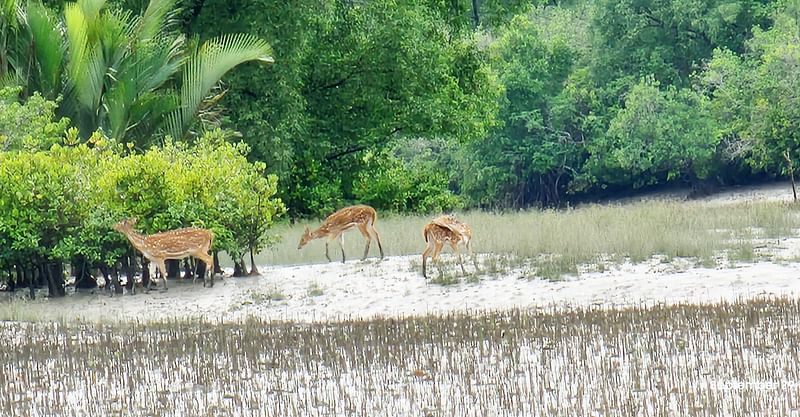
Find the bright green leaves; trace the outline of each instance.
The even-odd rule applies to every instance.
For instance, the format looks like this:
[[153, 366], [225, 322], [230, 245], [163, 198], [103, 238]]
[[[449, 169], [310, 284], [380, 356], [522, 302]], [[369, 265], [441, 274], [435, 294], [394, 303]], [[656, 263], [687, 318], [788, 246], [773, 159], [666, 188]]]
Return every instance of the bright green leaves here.
[[389, 0], [362, 2], [336, 1], [332, 2], [300, 1], [238, 0], [234, 2], [206, 2], [197, 21], [196, 30], [209, 38], [232, 27], [245, 29], [280, 43], [273, 44], [277, 64], [262, 72], [247, 65], [230, 76], [227, 84], [230, 88], [224, 100], [230, 121], [253, 148], [253, 157], [264, 161], [280, 178], [280, 195], [296, 215], [321, 215], [361, 197], [354, 191], [363, 177], [370, 175], [364, 158], [366, 154], [380, 155], [399, 138], [447, 138], [464, 143], [481, 139], [494, 126], [498, 109], [497, 98], [501, 92], [495, 76], [487, 64], [476, 35], [468, 28], [469, 16], [462, 13], [470, 2], [401, 2]]
[[195, 146], [169, 141], [161, 148], [153, 148], [141, 154], [120, 155], [105, 149], [83, 145], [72, 147], [53, 146], [49, 151], [29, 152], [0, 152], [0, 240], [11, 247], [0, 260], [0, 265], [28, 261], [31, 256], [68, 261], [78, 257], [112, 266], [129, 248], [122, 236], [110, 227], [124, 218], [137, 217], [139, 230], [150, 233], [194, 225], [211, 229], [217, 236], [214, 248], [240, 258], [248, 249], [259, 251], [273, 240], [266, 232], [285, 209], [276, 197], [277, 179], [273, 176], [264, 176], [264, 164], [247, 162], [247, 145], [227, 143], [221, 131], [213, 131], [200, 138]]
[[207, 111], [220, 97], [210, 93], [224, 74], [237, 65], [249, 61], [272, 62], [270, 46], [264, 41], [251, 35], [224, 35], [208, 41], [196, 49], [189, 49], [174, 20], [176, 0], [151, 0], [141, 15], [109, 6], [104, 0], [83, 0], [65, 3], [61, 19], [36, 0], [29, 0], [26, 8], [10, 0], [9, 10], [19, 9], [19, 13], [6, 15], [6, 25], [0, 28], [0, 72], [14, 74], [1, 81], [22, 85], [26, 95], [39, 90], [48, 99], [59, 99], [59, 114], [69, 117], [85, 138], [99, 130], [118, 141], [131, 140], [144, 149], [168, 133], [177, 138], [201, 135], [205, 126]]
[[399, 156], [402, 150], [395, 147], [394, 151], [379, 155], [368, 153], [365, 157], [365, 163], [369, 168], [360, 174], [353, 191], [359, 201], [378, 207], [382, 207], [397, 212], [433, 213], [463, 208], [463, 200], [449, 190], [449, 174], [443, 167], [437, 165], [437, 161], [432, 149], [425, 149], [422, 143], [417, 143], [423, 146], [407, 151], [416, 155], [411, 158]]
[[786, 155], [796, 163], [800, 158], [800, 108], [797, 104], [800, 99], [800, 69], [797, 64], [800, 57], [800, 29], [791, 3], [789, 8], [776, 14], [774, 26], [768, 30], [754, 29], [753, 38], [747, 42], [748, 52], [740, 55], [728, 50], [717, 50], [700, 79], [706, 93], [712, 97], [711, 104], [720, 128], [719, 135], [723, 140], [727, 158], [734, 160], [744, 161], [754, 169], [774, 173], [788, 174]]
[[0, 232], [13, 250], [6, 259], [0, 259], [0, 263], [15, 261], [27, 261], [32, 257], [51, 258], [51, 252], [79, 223], [82, 208], [87, 206], [89, 193], [86, 183], [79, 180], [79, 173], [76, 166], [69, 163], [70, 151], [64, 151], [56, 145], [53, 152], [15, 153], [0, 151]]
[[232, 255], [241, 255], [248, 249], [261, 250], [268, 241], [266, 231], [284, 210], [282, 203], [275, 196], [277, 179], [273, 176], [264, 177], [264, 164], [251, 164], [246, 160], [247, 146], [227, 143], [221, 131], [212, 131], [200, 138], [194, 146], [168, 140], [162, 148], [155, 147], [142, 154], [133, 154], [108, 160], [102, 171], [107, 173], [97, 182], [102, 201], [109, 202], [118, 219], [135, 216], [142, 231], [149, 233], [193, 225], [212, 229], [218, 237], [215, 241], [215, 249], [226, 251]]
[[46, 150], [63, 139], [65, 131], [69, 123], [68, 119], [54, 120], [54, 113], [58, 104], [46, 100], [38, 93], [33, 95], [24, 103], [18, 103], [19, 88], [1, 88], [0, 93], [0, 151], [19, 150], [35, 151], [40, 150]]
[[576, 163], [581, 151], [572, 140], [568, 120], [555, 119], [553, 114], [557, 105], [563, 105], [564, 89], [575, 64], [581, 57], [580, 51], [572, 49], [560, 36], [543, 36], [533, 16], [516, 16], [498, 36], [489, 48], [492, 67], [505, 91], [500, 112], [502, 125], [490, 134], [488, 140], [472, 144], [468, 158], [472, 161], [464, 169], [463, 188], [470, 196], [474, 204], [486, 207], [518, 207], [536, 204], [557, 204], [561, 188], [569, 182], [561, 180], [567, 173], [567, 167]]
[[63, 67], [65, 55], [65, 46], [60, 33], [60, 24], [52, 11], [37, 1], [29, 0], [27, 4], [27, 20], [33, 42], [36, 60], [32, 60], [35, 66], [36, 72], [29, 75], [29, 82], [33, 88], [49, 99], [55, 99], [61, 90], [63, 75]]
[[671, 87], [662, 92], [658, 82], [649, 79], [638, 84], [627, 95], [625, 108], [620, 110], [611, 122], [604, 141], [595, 141], [589, 148], [592, 156], [586, 165], [600, 176], [596, 179], [607, 184], [632, 184], [635, 188], [663, 181], [671, 181], [685, 175], [691, 179], [705, 179], [712, 167], [719, 139], [716, 137], [707, 98], [689, 89], [676, 89]]
[[254, 36], [243, 34], [235, 35], [224, 35], [207, 41], [191, 56], [183, 67], [183, 72], [180, 93], [180, 107], [168, 117], [166, 129], [174, 137], [182, 137], [200, 112], [203, 104], [214, 104], [218, 98], [206, 100], [212, 89], [227, 72], [236, 66], [248, 61], [258, 61], [264, 63], [273, 63], [271, 46], [264, 41]]

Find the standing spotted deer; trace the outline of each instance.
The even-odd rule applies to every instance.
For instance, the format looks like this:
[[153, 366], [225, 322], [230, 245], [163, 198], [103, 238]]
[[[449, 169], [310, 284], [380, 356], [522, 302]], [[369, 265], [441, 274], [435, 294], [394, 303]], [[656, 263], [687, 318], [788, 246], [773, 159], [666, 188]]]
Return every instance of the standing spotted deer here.
[[[185, 228], [149, 235], [144, 235], [135, 231], [133, 227], [136, 223], [136, 219], [128, 219], [119, 222], [112, 227], [117, 231], [124, 234], [134, 247], [138, 250], [150, 261], [155, 264], [157, 269], [161, 272], [165, 290], [167, 290], [166, 270], [165, 263], [166, 259], [175, 259], [179, 260], [191, 256], [203, 261], [206, 265], [206, 270], [211, 276], [211, 286], [213, 286], [213, 258], [208, 254], [213, 242], [213, 234], [210, 230], [198, 228]], [[204, 274], [203, 279], [203, 286], [207, 285]]]
[[471, 247], [472, 233], [470, 226], [458, 220], [453, 215], [443, 215], [434, 219], [426, 225], [423, 230], [423, 235], [426, 242], [426, 248], [422, 255], [422, 268], [423, 276], [427, 279], [426, 266], [426, 262], [429, 255], [433, 263], [437, 261], [438, 256], [443, 248], [445, 243], [449, 244], [456, 255], [463, 274], [466, 274], [461, 255], [458, 247], [459, 243], [463, 243], [466, 247], [476, 269], [478, 269], [477, 264]]
[[345, 263], [344, 238], [343, 233], [355, 227], [357, 227], [366, 240], [366, 246], [361, 260], [365, 260], [368, 254], [372, 238], [371, 234], [375, 235], [380, 253], [381, 259], [383, 259], [384, 255], [380, 238], [378, 231], [375, 227], [375, 223], [377, 218], [377, 213], [372, 207], [365, 205], [355, 205], [343, 208], [328, 216], [320, 227], [313, 231], [306, 228], [301, 238], [298, 246], [298, 250], [303, 247], [312, 240], [320, 238], [327, 238], [325, 245], [325, 255], [329, 262], [331, 261], [329, 254], [329, 242], [338, 239], [340, 243], [342, 254], [342, 262]]

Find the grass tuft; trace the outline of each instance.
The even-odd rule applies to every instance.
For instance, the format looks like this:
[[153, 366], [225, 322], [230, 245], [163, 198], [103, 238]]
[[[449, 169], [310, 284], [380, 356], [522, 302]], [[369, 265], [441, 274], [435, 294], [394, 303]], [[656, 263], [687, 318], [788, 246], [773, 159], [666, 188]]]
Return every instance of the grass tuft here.
[[[798, 206], [781, 202], [753, 202], [714, 206], [701, 202], [669, 201], [648, 201], [628, 204], [590, 205], [560, 210], [534, 210], [510, 213], [469, 212], [456, 214], [473, 227], [473, 247], [477, 253], [494, 255], [484, 256], [482, 274], [495, 275], [507, 273], [509, 269], [530, 264], [546, 279], [559, 279], [559, 275], [575, 274], [580, 266], [624, 262], [641, 263], [657, 256], [668, 261], [677, 258], [691, 258], [704, 265], [713, 266], [725, 251], [735, 262], [753, 262], [759, 259], [755, 251], [747, 247], [745, 242], [794, 236], [794, 228], [800, 213]], [[386, 255], [419, 255], [426, 248], [421, 231], [424, 225], [432, 216], [403, 216], [380, 213], [376, 226], [381, 234]], [[284, 237], [282, 241], [259, 258], [259, 262], [270, 264], [301, 264], [325, 262], [323, 241], [317, 239], [298, 252], [296, 245], [304, 227], [318, 227], [319, 221], [278, 226], [274, 232]], [[356, 231], [345, 234], [345, 250], [349, 260], [356, 260], [364, 250], [365, 241]], [[332, 242], [331, 253], [339, 253], [338, 243]], [[374, 241], [369, 256], [378, 256]], [[464, 253], [465, 265], [469, 264], [468, 256]], [[419, 268], [415, 260], [410, 268]]]

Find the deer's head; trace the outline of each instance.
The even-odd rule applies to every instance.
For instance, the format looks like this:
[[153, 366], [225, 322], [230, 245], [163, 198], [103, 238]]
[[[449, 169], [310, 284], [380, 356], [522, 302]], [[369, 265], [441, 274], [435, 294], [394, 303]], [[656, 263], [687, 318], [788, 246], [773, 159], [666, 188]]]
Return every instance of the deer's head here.
[[121, 221], [117, 223], [113, 226], [113, 229], [119, 232], [124, 233], [132, 230], [134, 225], [138, 222], [136, 218], [130, 218]]
[[313, 239], [312, 233], [311, 232], [308, 227], [306, 227], [298, 245], [298, 250], [300, 249]]

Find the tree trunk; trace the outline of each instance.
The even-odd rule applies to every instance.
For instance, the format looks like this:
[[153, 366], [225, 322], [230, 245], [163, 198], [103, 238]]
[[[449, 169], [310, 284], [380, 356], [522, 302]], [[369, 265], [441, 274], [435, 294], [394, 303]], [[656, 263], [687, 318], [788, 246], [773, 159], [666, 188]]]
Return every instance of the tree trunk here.
[[[197, 277], [204, 280], [204, 287], [205, 285], [206, 273], [208, 269], [208, 265], [201, 261], [195, 259], [195, 263], [194, 261], [196, 271], [194, 271]], [[214, 280], [214, 276], [213, 271], [210, 275], [209, 286], [213, 288]]]
[[15, 265], [16, 274], [15, 275], [15, 279], [17, 283], [17, 285], [24, 288], [25, 287], [29, 285], [29, 283], [26, 279], [24, 268], [23, 268], [19, 263]]
[[73, 263], [73, 269], [75, 272], [75, 289], [94, 289], [98, 287], [97, 280], [91, 273], [91, 264], [83, 257], [78, 257]]
[[796, 204], [797, 200], [797, 193], [795, 180], [794, 175], [794, 170], [793, 161], [790, 154], [788, 148], [784, 153], [784, 157], [787, 163], [789, 173], [792, 187], [793, 195], [793, 200]]
[[45, 277], [47, 280], [49, 293], [49, 297], [53, 298], [60, 297], [65, 297], [66, 293], [65, 288], [65, 280], [63, 270], [63, 264], [60, 262], [44, 262], [42, 266], [45, 273]]
[[17, 284], [17, 277], [13, 275], [13, 269], [9, 267], [8, 271], [7, 272], [8, 275], [7, 286], [8, 291], [12, 292], [16, 290]]
[[105, 283], [104, 289], [112, 295], [116, 293], [117, 294], [122, 294], [122, 287], [120, 286], [119, 279], [118, 271], [116, 267], [110, 268], [106, 264], [101, 264], [100, 269], [104, 277]]
[[133, 293], [134, 289], [135, 271], [135, 258], [130, 255], [131, 254], [127, 254], [122, 257], [122, 267], [125, 272], [126, 276], [126, 283], [125, 288], [130, 292], [128, 293]]
[[216, 274], [221, 274], [224, 272], [221, 268], [219, 260], [218, 251], [213, 251], [213, 255], [214, 269], [213, 273]]
[[112, 281], [113, 289], [115, 294], [122, 294], [124, 293], [122, 285], [121, 285], [119, 277], [120, 277], [119, 271], [116, 262], [111, 271], [112, 273]]
[[141, 274], [142, 278], [141, 280], [143, 288], [148, 289], [150, 285], [151, 280], [149, 266], [149, 262], [144, 256], [140, 257], [142, 268], [142, 272]]
[[234, 269], [233, 276], [235, 277], [239, 277], [246, 276], [246, 267], [245, 263], [241, 257], [238, 257], [238, 259], [234, 260]]
[[23, 274], [26, 278], [28, 281], [31, 300], [35, 300], [35, 293], [36, 285], [35, 280], [33, 276], [33, 271], [28, 271], [28, 269], [27, 268], [23, 268]]
[[259, 276], [260, 274], [257, 268], [256, 264], [254, 260], [254, 252], [252, 246], [250, 249], [250, 253], [251, 269], [249, 273], [250, 276]]

